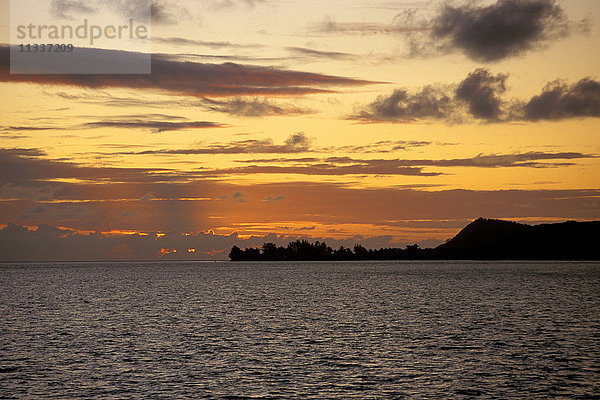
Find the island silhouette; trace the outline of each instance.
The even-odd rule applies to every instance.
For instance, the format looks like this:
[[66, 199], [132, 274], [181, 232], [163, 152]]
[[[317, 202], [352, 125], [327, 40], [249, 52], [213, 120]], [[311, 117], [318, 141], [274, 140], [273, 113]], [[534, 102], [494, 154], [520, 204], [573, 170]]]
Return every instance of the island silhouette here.
[[333, 249], [323, 242], [316, 241], [312, 243], [307, 240], [298, 240], [289, 243], [286, 247], [278, 246], [273, 243], [264, 243], [261, 248], [247, 248], [243, 250], [234, 245], [229, 255], [231, 261], [340, 261], [363, 260], [448, 260], [454, 259], [475, 260], [600, 260], [600, 221], [582, 222], [571, 221], [549, 224], [531, 225], [496, 219], [478, 218], [466, 226], [453, 238], [434, 248], [420, 248], [417, 244], [409, 245], [404, 248], [391, 248], [367, 249], [358, 244], [351, 248], [342, 247]]

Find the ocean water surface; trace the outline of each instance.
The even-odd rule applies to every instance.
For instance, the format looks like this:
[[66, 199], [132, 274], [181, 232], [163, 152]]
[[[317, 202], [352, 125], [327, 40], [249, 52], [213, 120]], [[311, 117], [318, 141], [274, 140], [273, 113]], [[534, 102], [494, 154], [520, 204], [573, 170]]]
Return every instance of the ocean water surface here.
[[318, 399], [473, 398], [524, 399], [547, 398], [600, 398], [600, 263], [556, 262], [326, 262], [318, 263], [142, 262], [138, 263], [56, 263], [0, 264], [0, 399], [146, 398], [161, 399], [313, 398]]

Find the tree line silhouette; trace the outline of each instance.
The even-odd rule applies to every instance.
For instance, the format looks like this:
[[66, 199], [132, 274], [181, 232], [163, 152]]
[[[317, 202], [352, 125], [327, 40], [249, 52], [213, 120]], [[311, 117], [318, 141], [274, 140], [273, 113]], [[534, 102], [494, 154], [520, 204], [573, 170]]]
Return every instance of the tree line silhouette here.
[[289, 243], [286, 247], [278, 246], [273, 243], [264, 243], [261, 248], [246, 248], [244, 251], [237, 246], [233, 246], [229, 255], [231, 261], [341, 261], [364, 260], [404, 260], [433, 258], [434, 249], [422, 249], [416, 244], [406, 246], [404, 249], [398, 248], [367, 249], [359, 244], [355, 245], [353, 249], [342, 246], [337, 249], [333, 249], [324, 242], [317, 241], [312, 243], [306, 240], [297, 240]]

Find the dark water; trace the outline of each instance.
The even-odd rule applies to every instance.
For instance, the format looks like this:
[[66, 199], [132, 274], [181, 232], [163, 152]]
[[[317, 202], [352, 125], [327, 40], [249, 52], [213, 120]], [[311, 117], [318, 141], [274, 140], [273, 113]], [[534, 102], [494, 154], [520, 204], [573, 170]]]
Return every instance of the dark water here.
[[372, 263], [291, 263], [253, 264], [217, 263], [174, 263], [0, 264], [0, 398], [46, 399], [65, 398], [319, 398], [499, 398], [600, 398], [600, 263], [426, 263], [376, 262]]

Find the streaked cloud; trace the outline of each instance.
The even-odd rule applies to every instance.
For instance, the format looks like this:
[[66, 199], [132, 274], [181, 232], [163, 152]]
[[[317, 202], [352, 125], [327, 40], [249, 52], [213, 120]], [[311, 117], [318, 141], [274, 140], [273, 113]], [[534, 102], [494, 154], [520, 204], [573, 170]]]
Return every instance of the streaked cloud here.
[[[571, 162], [556, 160], [576, 160], [598, 158], [596, 155], [571, 152], [554, 153], [536, 152], [528, 152], [526, 153], [504, 154], [480, 154], [474, 157], [450, 159], [360, 159], [349, 157], [307, 158], [296, 158], [256, 159], [238, 162], [253, 164], [276, 164], [272, 166], [264, 166], [260, 168], [255, 165], [234, 169], [239, 173], [246, 171], [263, 171], [260, 173], [299, 173], [319, 175], [323, 174], [336, 175], [359, 174], [398, 175], [413, 175], [432, 176], [441, 174], [420, 171], [424, 167], [464, 167], [487, 168], [510, 168], [515, 167], [538, 168], [553, 168], [564, 166], [575, 165]], [[277, 164], [292, 164], [294, 166], [281, 166]]]
[[280, 196], [269, 196], [263, 200], [264, 202], [269, 203], [273, 203], [285, 200], [286, 198], [286, 196], [278, 195]]
[[318, 23], [314, 24], [309, 28], [310, 32], [318, 33], [337, 34], [356, 34], [363, 35], [386, 34], [394, 34], [414, 32], [426, 30], [428, 28], [421, 26], [412, 26], [396, 19], [392, 22], [388, 23], [352, 22], [338, 22], [329, 17], [328, 17]]
[[354, 145], [332, 146], [315, 149], [316, 151], [323, 152], [333, 152], [356, 153], [386, 153], [398, 151], [407, 150], [428, 146], [433, 144], [433, 142], [427, 141], [417, 141], [395, 140], [387, 140], [361, 145]]
[[227, 144], [214, 144], [202, 147], [187, 149], [172, 149], [150, 150], [122, 153], [120, 154], [150, 155], [169, 154], [174, 155], [215, 154], [260, 154], [279, 153], [283, 154], [290, 153], [302, 153], [310, 150], [311, 142], [310, 138], [302, 132], [298, 132], [288, 137], [282, 145], [275, 144], [272, 139], [248, 139], [239, 141], [235, 141]]
[[[297, 95], [332, 92], [331, 87], [342, 87], [367, 85], [375, 82], [314, 73], [286, 70], [270, 67], [252, 66], [229, 63], [221, 64], [209, 64], [179, 61], [175, 61], [171, 55], [152, 55], [152, 73], [143, 75], [129, 74], [120, 75], [116, 74], [104, 75], [93, 74], [69, 75], [10, 74], [9, 47], [0, 47], [0, 82], [21, 82], [100, 89], [107, 88], [148, 89], [165, 92], [176, 95], [200, 97], [222, 96], [226, 97], [280, 95]], [[79, 49], [78, 58], [100, 57], [108, 50], [92, 49]], [[138, 53], [120, 52], [119, 56], [123, 58], [140, 56]]]
[[206, 5], [212, 10], [220, 10], [242, 6], [248, 7], [249, 8], [253, 8], [258, 5], [264, 5], [272, 3], [270, 0], [209, 0]]
[[161, 100], [131, 97], [121, 97], [102, 92], [93, 94], [84, 93], [46, 92], [49, 96], [55, 96], [66, 100], [89, 104], [94, 104], [113, 107], [137, 107], [170, 109], [174, 107], [199, 108], [208, 111], [218, 112], [236, 116], [249, 117], [284, 116], [294, 116], [315, 113], [315, 110], [300, 107], [288, 102], [276, 101], [263, 97], [235, 97], [231, 99], [203, 98], [176, 97], [172, 96], [167, 99]]
[[114, 128], [137, 129], [149, 129], [153, 132], [158, 133], [169, 131], [192, 129], [219, 128], [226, 125], [205, 121], [184, 121], [180, 122], [160, 121], [150, 121], [137, 119], [133, 119], [129, 120], [106, 120], [94, 122], [90, 122], [83, 124], [83, 128]]
[[[73, 130], [82, 130], [98, 128], [148, 129], [155, 133], [159, 133], [167, 131], [171, 131], [191, 129], [222, 128], [227, 125], [214, 122], [206, 121], [188, 121], [187, 118], [178, 116], [154, 113], [147, 113], [149, 114], [119, 115], [108, 118], [71, 125], [65, 126], [59, 125], [42, 127], [38, 126], [12, 126], [0, 127], [0, 131], [8, 132], [17, 131], [37, 131], [62, 130], [66, 129]], [[82, 119], [87, 119], [92, 116], [81, 116]]]
[[379, 175], [420, 176], [438, 176], [443, 174], [439, 172], [425, 172], [421, 167], [408, 167], [400, 165], [392, 160], [374, 160], [358, 161], [349, 164], [341, 163], [328, 162], [317, 164], [287, 166], [271, 165], [251, 165], [240, 167], [218, 169], [203, 171], [202, 175], [215, 177], [241, 174], [245, 175], [260, 174], [294, 174], [310, 176], [334, 176], [357, 175]]
[[249, 48], [253, 49], [260, 48], [264, 47], [264, 45], [256, 44], [240, 44], [228, 42], [218, 41], [207, 41], [178, 37], [160, 37], [152, 36], [152, 42], [155, 43], [165, 44], [179, 46], [198, 46], [212, 48], [216, 49], [229, 48], [237, 49], [240, 48]]
[[168, 169], [155, 168], [155, 169], [134, 168], [100, 167], [83, 166], [73, 162], [43, 158], [47, 154], [39, 149], [28, 149], [16, 148], [14, 149], [0, 149], [0, 186], [8, 183], [17, 185], [27, 183], [57, 179], [105, 180], [115, 182], [160, 181], [174, 177]]
[[304, 57], [309, 57], [322, 59], [339, 60], [356, 60], [360, 57], [358, 55], [349, 53], [333, 51], [322, 51], [308, 48], [298, 47], [286, 47], [286, 50], [296, 55]]

